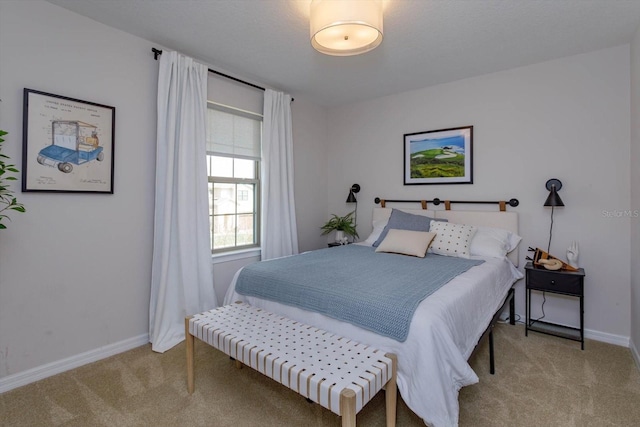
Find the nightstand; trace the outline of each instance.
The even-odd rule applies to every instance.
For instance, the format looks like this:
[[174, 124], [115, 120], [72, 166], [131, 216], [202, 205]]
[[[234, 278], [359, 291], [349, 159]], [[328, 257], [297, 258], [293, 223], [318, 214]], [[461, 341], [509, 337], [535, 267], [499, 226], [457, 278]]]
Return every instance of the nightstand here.
[[[328, 247], [331, 247], [344, 246], [343, 244], [336, 242], [330, 242], [329, 244], [328, 242]], [[351, 244], [351, 242], [347, 243], [350, 244]]]
[[[536, 267], [530, 262], [525, 265], [526, 281], [526, 312], [525, 335], [528, 336], [528, 331], [533, 331], [556, 336], [580, 342], [582, 351], [584, 349], [584, 282], [585, 272], [582, 267], [577, 272], [560, 270], [554, 271]], [[579, 299], [580, 309], [580, 328], [575, 328], [535, 319], [530, 319], [531, 309], [531, 291], [538, 291], [575, 297]]]

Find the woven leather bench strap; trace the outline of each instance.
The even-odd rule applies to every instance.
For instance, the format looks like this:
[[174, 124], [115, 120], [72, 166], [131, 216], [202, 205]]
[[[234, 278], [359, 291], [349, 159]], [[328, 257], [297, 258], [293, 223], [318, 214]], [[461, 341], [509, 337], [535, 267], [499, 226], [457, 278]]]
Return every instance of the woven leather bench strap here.
[[376, 349], [276, 314], [241, 303], [236, 303], [185, 318], [185, 329], [187, 341], [187, 378], [189, 394], [194, 392], [194, 338], [198, 338], [240, 362], [275, 380], [342, 417], [342, 427], [355, 427], [356, 415], [382, 388], [386, 388], [386, 423], [388, 427], [395, 427], [397, 390], [396, 380], [397, 360], [395, 354], [384, 354]]

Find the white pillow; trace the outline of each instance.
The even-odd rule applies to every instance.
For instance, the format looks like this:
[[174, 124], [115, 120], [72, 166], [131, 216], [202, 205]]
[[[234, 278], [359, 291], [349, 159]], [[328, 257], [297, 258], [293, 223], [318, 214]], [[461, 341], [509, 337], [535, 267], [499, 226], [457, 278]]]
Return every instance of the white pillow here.
[[485, 256], [489, 257], [502, 258], [517, 247], [522, 237], [507, 230], [497, 228], [480, 226], [472, 239], [470, 249], [470, 254], [474, 256]]
[[470, 258], [470, 244], [473, 237], [477, 230], [475, 226], [436, 221], [431, 221], [430, 226], [430, 231], [437, 234], [432, 243], [428, 251], [441, 255], [465, 258]]
[[436, 235], [431, 232], [417, 231], [394, 229], [389, 229], [387, 234], [382, 242], [376, 247], [376, 252], [388, 252], [414, 256], [423, 258], [426, 254], [429, 245]]
[[377, 220], [373, 221], [373, 231], [369, 236], [363, 243], [367, 244], [367, 245], [371, 246], [377, 241], [385, 227], [388, 221], [387, 219], [383, 220]]

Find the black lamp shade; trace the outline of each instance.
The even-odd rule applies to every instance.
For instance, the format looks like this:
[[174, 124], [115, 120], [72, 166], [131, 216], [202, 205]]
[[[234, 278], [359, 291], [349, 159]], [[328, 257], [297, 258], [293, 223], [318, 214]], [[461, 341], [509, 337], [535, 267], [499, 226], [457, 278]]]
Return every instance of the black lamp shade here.
[[349, 192], [348, 199], [347, 197], [346, 203], [357, 203], [357, 200], [354, 193], [358, 193], [360, 190], [360, 185], [358, 184], [353, 184], [350, 189]]
[[550, 192], [544, 204], [545, 207], [560, 207], [565, 206], [557, 191], [562, 188], [562, 184], [560, 180], [554, 178], [547, 181], [546, 187]]
[[544, 206], [551, 207], [559, 207], [564, 206], [564, 204], [554, 187], [553, 187], [548, 196], [544, 204]]

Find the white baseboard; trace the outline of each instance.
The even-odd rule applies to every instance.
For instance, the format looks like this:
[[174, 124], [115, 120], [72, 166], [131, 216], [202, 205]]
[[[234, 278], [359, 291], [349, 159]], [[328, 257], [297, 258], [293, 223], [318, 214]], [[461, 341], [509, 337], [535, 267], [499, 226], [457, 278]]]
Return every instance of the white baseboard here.
[[[585, 339], [591, 339], [602, 342], [625, 347], [630, 348], [630, 336], [625, 336], [617, 335], [589, 329], [585, 329], [584, 332]], [[525, 316], [520, 314], [516, 313], [516, 318], [518, 322], [525, 323]], [[572, 325], [566, 325], [560, 324], [561, 326], [565, 326], [575, 328], [578, 326]], [[506, 313], [506, 319], [508, 319], [508, 311], [504, 313]]]
[[15, 374], [0, 378], [0, 393], [2, 393], [57, 374], [121, 353], [146, 344], [149, 342], [149, 334], [144, 334], [92, 350], [57, 361], [43, 365]]
[[629, 348], [630, 344], [630, 337], [611, 334], [598, 331], [591, 330], [585, 329], [585, 338], [592, 339], [598, 341], [616, 345], [625, 347]]

